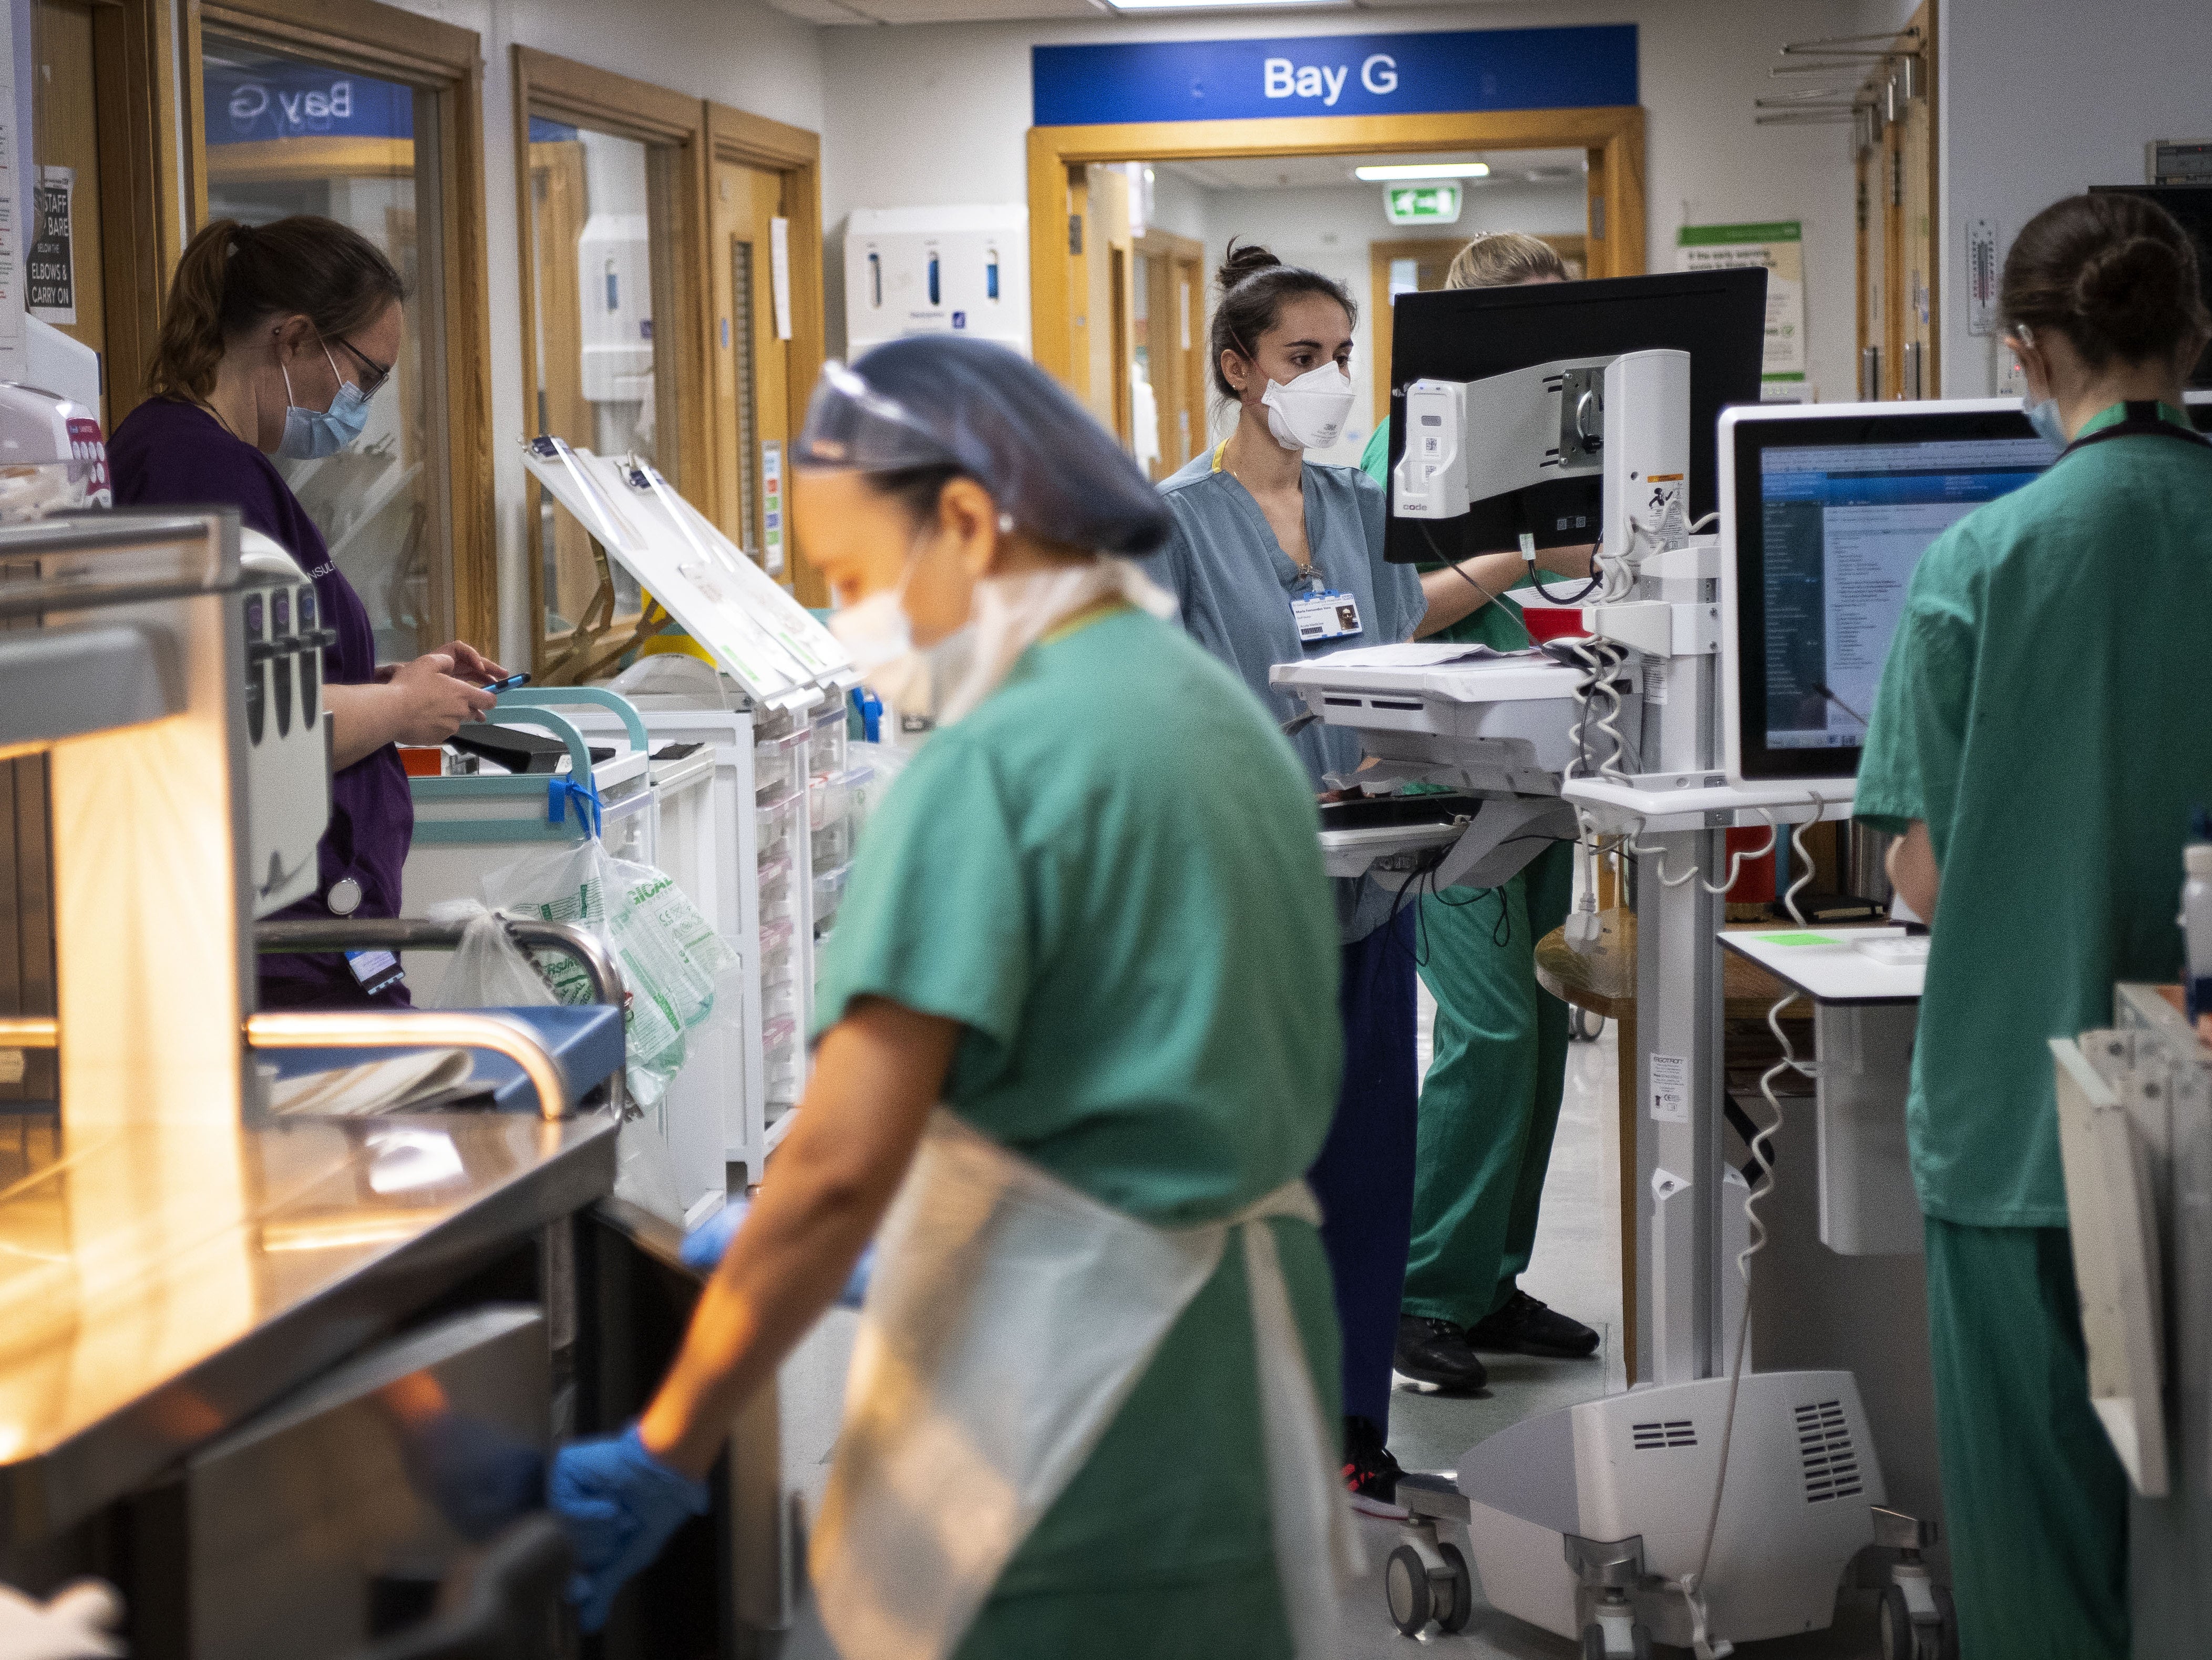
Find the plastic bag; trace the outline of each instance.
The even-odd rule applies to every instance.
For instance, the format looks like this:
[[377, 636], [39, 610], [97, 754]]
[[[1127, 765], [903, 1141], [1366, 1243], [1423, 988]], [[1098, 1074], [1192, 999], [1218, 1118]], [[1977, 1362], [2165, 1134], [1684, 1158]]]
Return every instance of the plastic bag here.
[[500, 917], [474, 900], [457, 899], [436, 903], [427, 911], [428, 921], [442, 924], [459, 921], [464, 924], [463, 940], [451, 959], [432, 1007], [473, 1009], [551, 1006], [562, 1001], [528, 953], [514, 942]]
[[[529, 854], [486, 874], [480, 886], [485, 903], [496, 909], [584, 926], [601, 937], [618, 962], [629, 994], [625, 1014], [626, 1067], [631, 1095], [641, 1107], [656, 1107], [685, 1059], [685, 1032], [705, 1023], [715, 1012], [717, 980], [736, 960], [697, 909], [664, 871], [612, 858], [597, 839]], [[582, 1003], [590, 1000], [590, 985], [580, 966], [562, 954], [533, 953], [561, 1003]]]

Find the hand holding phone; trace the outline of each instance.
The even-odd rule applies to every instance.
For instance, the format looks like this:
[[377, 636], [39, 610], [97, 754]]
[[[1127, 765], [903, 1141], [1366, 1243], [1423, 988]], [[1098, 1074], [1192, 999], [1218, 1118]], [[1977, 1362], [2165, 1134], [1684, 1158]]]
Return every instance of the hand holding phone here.
[[483, 690], [495, 693], [517, 689], [528, 684], [532, 677], [526, 672], [519, 672], [484, 684]]

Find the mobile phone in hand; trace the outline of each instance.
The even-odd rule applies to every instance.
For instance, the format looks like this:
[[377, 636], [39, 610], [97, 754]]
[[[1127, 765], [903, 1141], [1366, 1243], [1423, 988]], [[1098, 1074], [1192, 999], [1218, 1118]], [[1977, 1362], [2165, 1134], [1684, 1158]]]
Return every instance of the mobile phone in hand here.
[[517, 689], [528, 684], [532, 677], [526, 672], [519, 672], [485, 684], [483, 690], [495, 693]]

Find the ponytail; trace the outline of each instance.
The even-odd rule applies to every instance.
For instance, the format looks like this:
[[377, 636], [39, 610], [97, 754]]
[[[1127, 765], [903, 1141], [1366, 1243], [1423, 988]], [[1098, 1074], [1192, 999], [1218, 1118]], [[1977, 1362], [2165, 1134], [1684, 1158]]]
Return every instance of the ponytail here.
[[231, 343], [273, 317], [303, 313], [326, 339], [338, 338], [375, 320], [392, 302], [405, 298], [404, 283], [389, 258], [356, 230], [325, 217], [299, 214], [255, 228], [227, 219], [214, 220], [194, 235], [184, 251], [172, 280], [147, 380], [152, 395], [197, 401], [211, 394], [219, 364]]

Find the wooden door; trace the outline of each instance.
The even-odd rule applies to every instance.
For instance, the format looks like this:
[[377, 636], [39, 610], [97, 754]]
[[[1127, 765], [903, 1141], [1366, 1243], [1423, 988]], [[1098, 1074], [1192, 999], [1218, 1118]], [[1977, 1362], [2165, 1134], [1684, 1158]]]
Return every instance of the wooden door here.
[[1194, 240], [1150, 228], [1134, 244], [1144, 298], [1144, 315], [1135, 347], [1153, 394], [1158, 453], [1147, 469], [1155, 482], [1169, 477], [1194, 456], [1206, 440], [1203, 246]]
[[784, 461], [790, 435], [790, 341], [778, 325], [775, 252], [775, 222], [785, 218], [785, 174], [739, 162], [719, 160], [714, 163], [710, 195], [712, 267], [709, 298], [715, 319], [713, 393], [716, 404], [714, 497], [721, 529], [774, 575], [789, 582], [784, 528]]
[[1452, 260], [1469, 239], [1456, 235], [1449, 238], [1411, 238], [1370, 242], [1370, 373], [1374, 391], [1373, 414], [1377, 425], [1388, 419], [1390, 404], [1390, 363], [1393, 339], [1393, 301], [1398, 292], [1441, 290]]
[[[106, 357], [102, 215], [92, 7], [77, 0], [33, 0], [31, 13], [33, 66], [32, 159], [40, 174], [24, 184], [57, 188], [62, 181], [48, 169], [68, 170], [67, 237], [73, 319], [41, 309], [31, 313]], [[41, 215], [26, 210], [30, 241], [42, 240]], [[105, 374], [99, 412], [104, 426], [109, 425]]]
[[1206, 412], [1212, 392], [1204, 303], [1207, 276], [1202, 252], [1193, 243], [1190, 253], [1176, 255], [1166, 262], [1171, 284], [1176, 346], [1172, 355], [1177, 370], [1172, 411], [1170, 429], [1164, 435], [1163, 456], [1180, 468], [1206, 447], [1208, 429]]
[[1856, 96], [1859, 104], [1873, 106], [1881, 135], [1856, 152], [1857, 323], [1860, 360], [1858, 395], [1879, 399], [1940, 397], [1940, 283], [1936, 240], [1936, 0], [1923, 0]]

